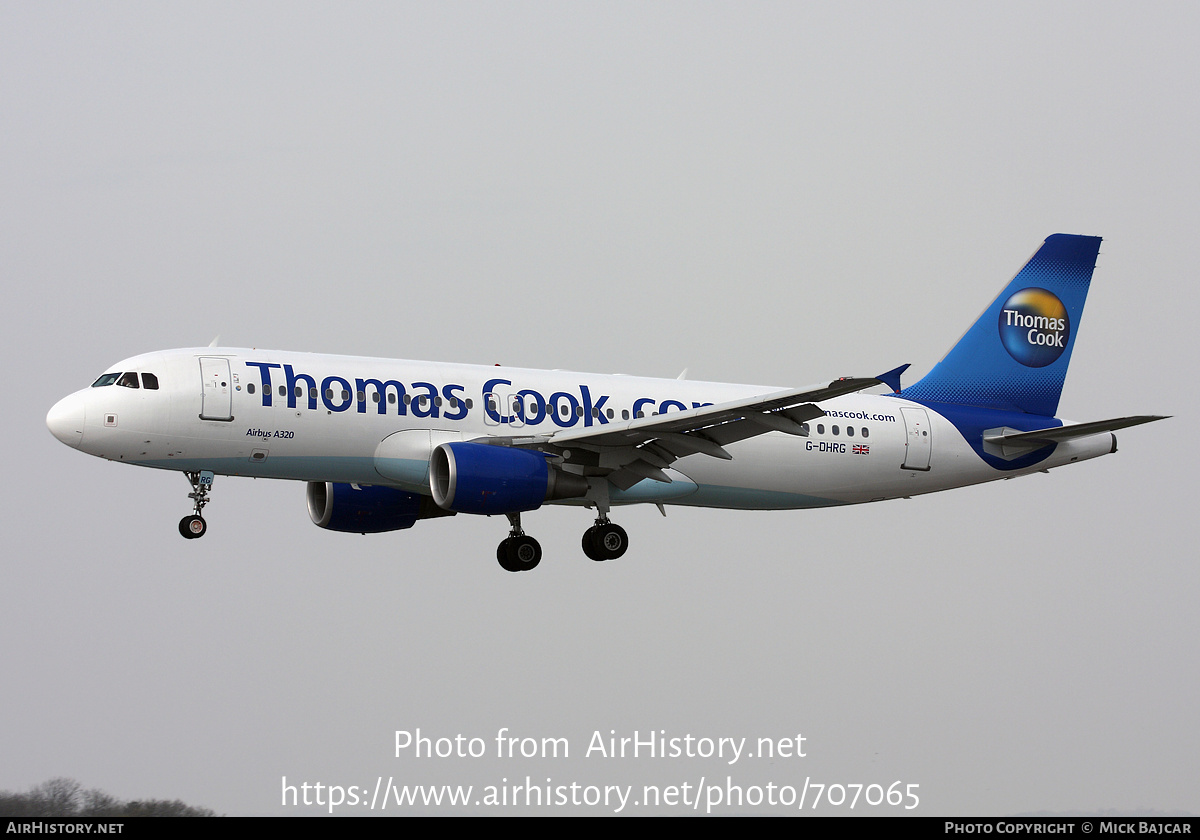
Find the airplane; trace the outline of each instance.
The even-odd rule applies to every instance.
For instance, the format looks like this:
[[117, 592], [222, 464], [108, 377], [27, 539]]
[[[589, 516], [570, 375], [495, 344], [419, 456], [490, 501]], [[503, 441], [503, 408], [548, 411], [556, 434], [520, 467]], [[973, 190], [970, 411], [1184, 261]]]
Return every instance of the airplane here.
[[[522, 515], [546, 504], [578, 505], [595, 511], [595, 522], [582, 534], [582, 553], [598, 562], [623, 556], [629, 536], [608, 514], [628, 504], [682, 505], [731, 509], [798, 509], [884, 501], [1035, 473], [1116, 452], [1116, 430], [1165, 418], [1145, 415], [1074, 424], [1055, 416], [1101, 241], [1100, 237], [1052, 234], [942, 360], [922, 380], [901, 388], [904, 365], [872, 378], [842, 378], [814, 387], [783, 389], [746, 385], [219, 347], [178, 349], [149, 353], [117, 362], [93, 383], [55, 403], [45, 419], [52, 434], [67, 445], [104, 459], [185, 473], [194, 511], [179, 522], [179, 533], [192, 540], [208, 532], [203, 513], [216, 474], [305, 481], [309, 518], [322, 529], [365, 534], [410, 528], [419, 520], [461, 514], [506, 515], [511, 528], [495, 552], [501, 568], [513, 572], [536, 568], [543, 554], [539, 543], [522, 529]], [[862, 393], [883, 384], [891, 393]]]

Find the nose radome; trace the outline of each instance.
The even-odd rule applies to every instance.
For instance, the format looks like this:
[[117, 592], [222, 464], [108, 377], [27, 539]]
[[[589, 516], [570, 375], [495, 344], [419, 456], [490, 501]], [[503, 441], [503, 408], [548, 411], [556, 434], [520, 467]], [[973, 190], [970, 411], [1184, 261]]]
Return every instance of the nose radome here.
[[76, 393], [68, 396], [59, 401], [51, 408], [46, 417], [46, 424], [51, 433], [64, 444], [76, 448], [80, 446], [84, 428], [85, 414], [84, 400], [80, 394]]

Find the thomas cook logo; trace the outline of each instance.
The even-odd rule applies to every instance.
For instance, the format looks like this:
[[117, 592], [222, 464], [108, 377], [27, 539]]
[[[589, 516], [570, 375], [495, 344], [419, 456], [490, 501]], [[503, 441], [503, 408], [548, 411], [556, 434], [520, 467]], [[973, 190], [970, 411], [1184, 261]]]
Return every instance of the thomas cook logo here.
[[1063, 354], [1070, 337], [1070, 323], [1065, 307], [1055, 294], [1040, 288], [1026, 288], [1013, 294], [1004, 302], [999, 315], [999, 334], [1004, 347], [1015, 360], [1028, 367], [1044, 367], [1054, 362]]

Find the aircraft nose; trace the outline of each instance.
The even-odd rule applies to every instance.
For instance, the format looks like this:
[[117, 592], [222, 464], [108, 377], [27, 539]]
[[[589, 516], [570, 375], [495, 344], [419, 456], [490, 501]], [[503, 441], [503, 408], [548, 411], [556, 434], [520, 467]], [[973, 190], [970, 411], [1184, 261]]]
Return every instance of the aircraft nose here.
[[84, 401], [81, 395], [77, 393], [63, 398], [54, 405], [47, 414], [46, 421], [47, 427], [54, 436], [64, 444], [76, 448], [80, 446], [84, 429], [85, 413]]

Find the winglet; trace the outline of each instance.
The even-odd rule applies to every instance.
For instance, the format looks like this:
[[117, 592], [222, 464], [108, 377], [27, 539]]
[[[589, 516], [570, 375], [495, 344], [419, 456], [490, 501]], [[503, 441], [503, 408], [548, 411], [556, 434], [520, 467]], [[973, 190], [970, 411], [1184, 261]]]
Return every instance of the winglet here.
[[907, 363], [885, 373], [878, 375], [876, 378], [893, 389], [893, 393], [899, 393], [901, 389], [900, 380], [901, 375], [911, 366]]

